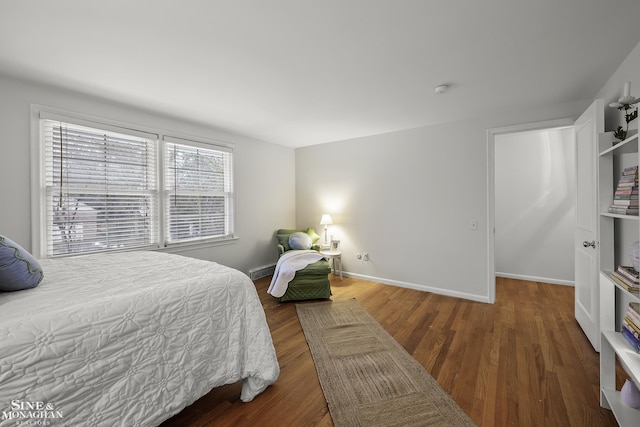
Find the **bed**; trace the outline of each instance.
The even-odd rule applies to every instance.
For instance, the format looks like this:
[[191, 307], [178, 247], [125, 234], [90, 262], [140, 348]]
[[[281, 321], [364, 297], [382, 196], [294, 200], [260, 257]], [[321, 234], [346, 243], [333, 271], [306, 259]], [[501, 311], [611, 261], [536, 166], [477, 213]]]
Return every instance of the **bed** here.
[[249, 402], [276, 380], [279, 374], [279, 367], [264, 312], [253, 284], [244, 273], [216, 263], [166, 253], [139, 251], [39, 260], [45, 277], [36, 288], [15, 292], [0, 292], [0, 426], [15, 425], [17, 421], [47, 421], [54, 425], [126, 426], [150, 426], [160, 424], [217, 386], [243, 381], [241, 399]]

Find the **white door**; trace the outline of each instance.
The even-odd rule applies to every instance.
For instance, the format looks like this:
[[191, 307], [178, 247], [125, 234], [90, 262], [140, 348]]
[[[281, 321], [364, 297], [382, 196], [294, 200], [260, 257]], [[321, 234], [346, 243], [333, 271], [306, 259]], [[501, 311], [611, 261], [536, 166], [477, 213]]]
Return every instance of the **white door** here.
[[598, 134], [604, 132], [604, 111], [603, 102], [600, 98], [590, 106], [575, 123], [576, 165], [577, 176], [576, 185], [577, 194], [576, 207], [575, 246], [575, 317], [589, 340], [596, 351], [600, 351], [599, 290], [599, 251], [598, 232], [599, 222], [597, 186], [598, 180], [597, 162], [598, 156]]

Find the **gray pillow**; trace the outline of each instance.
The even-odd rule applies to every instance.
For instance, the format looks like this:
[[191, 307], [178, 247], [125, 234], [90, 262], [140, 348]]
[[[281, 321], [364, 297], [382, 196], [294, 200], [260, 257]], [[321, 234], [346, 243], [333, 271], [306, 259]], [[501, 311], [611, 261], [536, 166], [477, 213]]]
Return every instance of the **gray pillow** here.
[[43, 272], [38, 262], [32, 255], [19, 245], [8, 238], [0, 235], [0, 291], [15, 291], [27, 289], [35, 287], [40, 283], [44, 276]]
[[291, 249], [296, 250], [307, 250], [311, 248], [312, 244], [312, 239], [307, 233], [303, 232], [296, 232], [291, 234], [289, 238], [289, 245]]

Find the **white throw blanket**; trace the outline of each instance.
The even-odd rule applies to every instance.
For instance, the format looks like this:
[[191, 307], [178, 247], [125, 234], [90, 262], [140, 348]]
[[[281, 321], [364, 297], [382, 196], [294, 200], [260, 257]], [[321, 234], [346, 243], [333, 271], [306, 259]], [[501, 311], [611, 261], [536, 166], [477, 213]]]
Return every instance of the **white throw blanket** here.
[[317, 261], [324, 257], [319, 252], [312, 250], [291, 250], [284, 253], [278, 260], [272, 279], [270, 286], [267, 292], [275, 297], [282, 297], [287, 290], [289, 282], [294, 278], [296, 272]]

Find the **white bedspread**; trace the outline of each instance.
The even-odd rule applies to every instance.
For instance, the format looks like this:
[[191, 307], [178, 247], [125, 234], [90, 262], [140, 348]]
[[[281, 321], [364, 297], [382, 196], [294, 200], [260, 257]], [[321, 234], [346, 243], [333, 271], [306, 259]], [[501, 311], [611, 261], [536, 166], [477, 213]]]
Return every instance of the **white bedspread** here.
[[288, 289], [288, 284], [295, 276], [296, 271], [304, 268], [308, 265], [324, 258], [318, 251], [310, 250], [291, 250], [286, 252], [278, 259], [270, 285], [267, 292], [275, 297], [282, 297]]
[[[253, 283], [241, 272], [215, 263], [156, 252], [130, 252], [92, 255], [52, 260], [40, 260], [46, 277], [37, 288], [13, 293], [0, 293], [0, 426], [16, 426], [18, 421], [37, 421], [33, 415], [55, 417], [46, 420], [52, 425], [87, 426], [153, 426], [179, 412], [215, 387], [243, 380], [241, 400], [249, 401], [275, 381], [279, 374], [279, 367], [265, 316]], [[21, 410], [40, 406], [43, 410], [26, 414]]]

